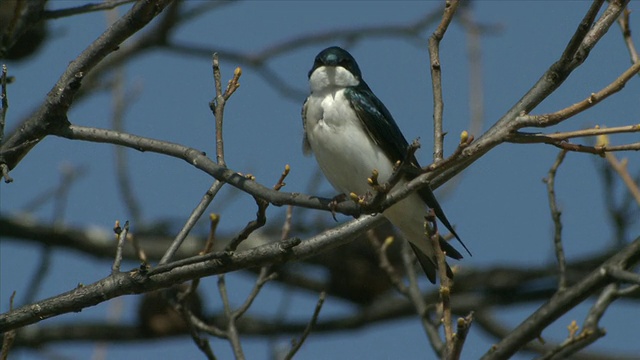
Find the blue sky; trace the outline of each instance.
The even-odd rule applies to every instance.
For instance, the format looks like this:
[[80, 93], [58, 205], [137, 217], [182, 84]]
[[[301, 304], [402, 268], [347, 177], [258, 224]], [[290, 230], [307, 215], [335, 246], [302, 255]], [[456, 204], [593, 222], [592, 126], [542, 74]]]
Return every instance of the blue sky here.
[[[537, 265], [553, 262], [552, 231], [545, 186], [542, 182], [559, 151], [551, 146], [504, 144], [492, 150], [437, 192], [444, 209], [474, 256], [461, 262], [460, 266], [481, 267], [500, 264]], [[326, 46], [347, 44], [335, 41], [306, 46], [269, 61], [269, 68], [302, 94], [297, 98], [284, 98], [252, 68], [244, 67], [240, 88], [227, 105], [225, 116], [226, 157], [229, 168], [255, 175], [262, 184], [274, 184], [286, 163], [292, 168], [285, 190], [304, 192], [317, 167], [314, 158], [302, 156], [300, 108], [307, 90], [307, 73], [316, 54]], [[485, 130], [521, 97], [558, 57], [590, 4], [582, 1], [477, 1], [472, 9], [476, 21], [499, 26], [501, 31], [481, 37]], [[222, 52], [230, 50], [251, 54], [288, 39], [324, 31], [362, 26], [408, 24], [438, 6], [441, 2], [330, 2], [254, 1], [228, 5], [198, 18], [174, 34], [174, 41]], [[141, 91], [126, 114], [125, 127], [131, 133], [183, 144], [215, 154], [213, 118], [207, 105], [213, 95], [210, 57], [184, 56], [160, 49], [137, 59], [126, 67], [127, 88]], [[115, 219], [126, 219], [113, 175], [114, 147], [47, 137], [12, 172], [15, 183], [0, 185], [2, 214], [19, 212], [36, 194], [57, 184], [63, 164], [86, 166], [89, 172], [72, 187], [65, 222], [70, 225], [95, 227], [109, 231]], [[435, 26], [430, 26], [420, 42], [390, 37], [373, 37], [349, 47], [371, 88], [390, 110], [408, 140], [419, 137], [423, 146], [417, 153], [422, 163], [428, 163], [432, 152], [432, 100], [426, 40]], [[8, 130], [40, 103], [70, 61], [104, 30], [106, 21], [103, 12], [50, 21], [51, 41], [29, 61], [7, 64], [16, 81], [9, 89]], [[605, 214], [598, 163], [604, 160], [587, 154], [570, 153], [559, 171], [556, 183], [559, 203], [563, 211], [565, 251], [569, 260], [604, 251], [612, 242], [612, 228]], [[129, 151], [132, 178], [147, 221], [160, 218], [185, 219], [213, 180], [181, 161], [152, 154]], [[300, 359], [349, 358], [430, 358], [432, 353], [417, 319], [411, 318], [333, 335], [311, 335], [299, 354]], [[573, 73], [562, 87], [536, 109], [535, 114], [559, 110], [606, 86], [631, 64], [618, 27], [614, 26], [590, 55], [586, 63]], [[459, 133], [469, 128], [467, 41], [461, 25], [453, 23], [441, 46], [445, 106], [446, 154], [454, 151]], [[109, 274], [111, 263], [55, 249], [51, 269], [37, 298], [44, 298], [69, 290], [79, 283], [91, 283]], [[567, 131], [601, 124], [610, 127], [638, 123], [640, 84], [634, 78], [621, 93], [549, 131]], [[10, 292], [17, 289], [19, 299], [39, 261], [40, 249], [4, 239], [0, 245], [1, 274], [0, 303], [5, 312]], [[201, 354], [188, 338], [133, 345], [107, 347], [108, 359], [165, 357], [199, 358]], [[639, 333], [639, 325], [622, 320], [635, 308], [621, 303], [609, 310], [602, 322], [609, 334], [592, 348], [602, 350], [638, 350], [627, 334]], [[73, 124], [110, 128], [111, 98], [102, 92], [73, 106], [68, 117]], [[252, 198], [238, 195], [230, 205], [213, 204], [209, 210], [222, 213], [221, 231], [236, 231], [255, 215]], [[588, 308], [582, 305], [544, 332], [545, 338], [561, 341], [571, 320], [581, 322]], [[484, 353], [493, 342], [473, 327], [462, 358], [473, 359]], [[277, 284], [268, 285], [252, 309], [267, 312], [283, 297]], [[52, 353], [81, 359], [94, 352], [94, 344], [74, 345], [50, 346]], [[252, 282], [251, 276], [241, 273], [227, 277], [234, 297], [241, 302]], [[291, 298], [292, 315], [309, 316], [315, 305], [315, 296], [303, 294]], [[77, 316], [102, 320], [114, 301], [50, 321], [68, 321]], [[250, 359], [268, 359], [268, 343], [244, 338], [245, 352]], [[536, 306], [508, 310], [500, 316], [507, 324], [516, 325]], [[353, 310], [347, 303], [328, 299], [322, 315], [339, 314]], [[200, 285], [212, 307], [220, 306], [213, 278]], [[232, 357], [227, 343], [212, 338], [213, 350], [220, 359]], [[640, 170], [637, 153], [621, 153], [618, 157], [628, 157], [632, 175]], [[238, 63], [222, 58], [223, 79], [229, 79]], [[132, 316], [137, 299], [124, 297], [124, 316]], [[43, 221], [51, 221], [51, 205], [32, 214]], [[635, 141], [637, 134], [612, 137], [617, 144]], [[324, 181], [318, 195], [333, 196], [335, 192]], [[75, 6], [77, 1], [54, 1], [51, 5], [56, 8]], [[41, 358], [41, 353], [19, 351], [22, 359]], [[271, 207], [267, 214], [272, 219], [285, 209]], [[638, 28], [632, 13], [632, 30]], [[233, 191], [228, 186], [220, 197]], [[640, 231], [637, 222], [631, 233]]]

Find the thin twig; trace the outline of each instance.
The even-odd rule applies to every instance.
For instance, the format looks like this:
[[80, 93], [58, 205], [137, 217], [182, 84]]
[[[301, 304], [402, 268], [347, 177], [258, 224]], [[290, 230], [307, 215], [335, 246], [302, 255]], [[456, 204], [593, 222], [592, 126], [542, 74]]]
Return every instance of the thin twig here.
[[55, 10], [44, 11], [42, 15], [43, 19], [54, 19], [87, 13], [106, 10], [113, 9], [119, 6], [129, 3], [135, 2], [135, 0], [115, 0], [111, 1], [107, 1], [100, 3], [87, 4], [80, 6], [70, 8]]
[[631, 11], [626, 6], [621, 16], [617, 20], [622, 32], [623, 38], [628, 49], [630, 55], [631, 63], [636, 63], [640, 61], [640, 58], [634, 44], [633, 40], [631, 36], [630, 22], [629, 20]]
[[410, 295], [408, 287], [404, 283], [401, 276], [389, 260], [388, 255], [388, 251], [390, 247], [396, 239], [392, 236], [387, 237], [382, 244], [379, 241], [375, 236], [370, 236], [369, 240], [376, 251], [379, 259], [379, 265], [387, 274], [392, 284], [399, 293], [410, 299]]
[[158, 265], [166, 264], [171, 260], [186, 238], [191, 230], [202, 216], [209, 205], [219, 191], [225, 183], [217, 179], [205, 193], [199, 203], [194, 209], [187, 220], [185, 224], [163, 256]]
[[371, 177], [367, 179], [369, 184], [376, 192], [372, 199], [368, 201], [362, 200], [357, 203], [365, 209], [377, 206], [384, 200], [386, 195], [402, 180], [407, 171], [412, 169], [413, 165], [412, 163], [415, 158], [415, 152], [421, 147], [417, 138], [408, 146], [407, 151], [403, 159], [400, 160], [394, 164], [393, 172], [383, 185], [378, 183], [378, 171], [374, 169]]
[[[0, 102], [1, 106], [0, 115], [0, 144], [3, 144], [4, 137], [4, 133], [6, 122], [6, 116], [8, 108], [8, 99], [6, 86], [7, 84], [7, 74], [8, 70], [6, 65], [4, 63], [2, 66], [2, 72], [0, 78]], [[8, 165], [3, 162], [0, 165], [0, 176], [5, 179], [5, 183], [10, 183], [14, 180], [9, 176], [9, 169]]]
[[629, 173], [627, 167], [628, 162], [626, 158], [621, 161], [619, 161], [614, 154], [610, 153], [606, 153], [605, 157], [611, 166], [618, 174], [628, 189], [630, 193], [640, 207], [640, 189], [635, 181]]
[[233, 78], [229, 82], [224, 94], [222, 91], [222, 82], [218, 54], [214, 52], [212, 62], [214, 82], [215, 82], [215, 95], [213, 99], [209, 104], [211, 110], [215, 118], [216, 137], [216, 155], [217, 163], [221, 166], [226, 166], [224, 153], [223, 130], [223, 126], [224, 110], [226, 102], [239, 86], [239, 79], [242, 73], [240, 66], [235, 69]]
[[[258, 197], [253, 197], [258, 207], [258, 211], [256, 213], [256, 219], [249, 222], [247, 224], [240, 233], [231, 240], [225, 249], [227, 251], [235, 251], [239, 244], [243, 241], [247, 239], [249, 235], [266, 224], [266, 210], [270, 203]], [[285, 164], [285, 168], [279, 179], [273, 187], [276, 192], [282, 189], [285, 185], [284, 181], [290, 172], [290, 166]], [[252, 180], [256, 179], [251, 175], [246, 175], [246, 178]]]
[[640, 274], [632, 272], [627, 270], [616, 268], [609, 270], [610, 275], [622, 282], [633, 284], [640, 285]]
[[421, 325], [422, 325], [428, 340], [432, 348], [436, 353], [439, 358], [445, 352], [445, 345], [441, 339], [436, 325], [435, 325], [430, 321], [428, 307], [418, 285], [418, 278], [416, 274], [416, 270], [414, 264], [414, 258], [413, 251], [407, 241], [405, 241], [402, 251], [402, 257], [409, 283], [408, 287], [409, 293], [409, 298], [421, 320]]
[[578, 332], [579, 328], [574, 320], [568, 327], [569, 333], [568, 338], [539, 359], [540, 360], [565, 359], [570, 358], [576, 353], [605, 335], [606, 331], [599, 327], [599, 322], [607, 309], [618, 297], [618, 284], [612, 283], [605, 287], [596, 301], [590, 309], [584, 322], [581, 331]]
[[[589, 146], [578, 144], [570, 143], [564, 140], [560, 139], [563, 135], [562, 133], [557, 134], [560, 136], [549, 136], [545, 134], [536, 134], [520, 132], [516, 132], [508, 136], [509, 137], [504, 141], [514, 143], [546, 143], [558, 147], [559, 149], [576, 152], [586, 153], [603, 156], [607, 153], [622, 151], [640, 151], [640, 142], [613, 146], [599, 144], [595, 146]], [[624, 126], [632, 131], [620, 131], [623, 132], [638, 132], [640, 129], [636, 128], [637, 125]]]
[[431, 164], [422, 168], [421, 171], [423, 173], [433, 172], [443, 168], [447, 168], [451, 164], [456, 162], [463, 155], [463, 151], [467, 148], [472, 144], [474, 140], [474, 136], [469, 134], [465, 131], [462, 131], [460, 138], [460, 142], [458, 146], [452, 155], [447, 158], [437, 162]]
[[453, 343], [451, 351], [447, 360], [456, 360], [460, 359], [462, 353], [462, 349], [465, 341], [470, 329], [473, 318], [474, 313], [470, 312], [466, 317], [462, 318], [458, 318], [457, 325], [457, 330], [453, 337]]
[[209, 234], [208, 234], [204, 249], [199, 253], [202, 255], [209, 253], [213, 250], [215, 242], [215, 233], [218, 225], [220, 221], [220, 214], [210, 214], [209, 218], [210, 222]]
[[201, 336], [200, 335], [196, 326], [190, 321], [196, 316], [185, 316], [182, 318], [189, 319], [187, 322], [189, 324], [190, 332], [191, 337], [195, 344], [207, 358], [209, 360], [215, 360], [217, 359], [212, 350], [209, 341]]
[[281, 232], [281, 240], [283, 240], [289, 238], [292, 226], [292, 218], [294, 206], [288, 205], [286, 211], [285, 216], [285, 220], [284, 220]]
[[27, 290], [22, 301], [23, 304], [29, 304], [35, 301], [37, 295], [41, 288], [46, 276], [51, 273], [49, 272], [53, 251], [53, 247], [45, 244], [41, 249], [41, 259], [39, 260], [37, 269], [33, 273], [32, 278], [26, 283], [30, 285], [28, 285]]
[[440, 282], [439, 293], [442, 306], [442, 322], [444, 327], [445, 341], [445, 357], [448, 358], [453, 351], [453, 330], [450, 293], [453, 284], [448, 275], [446, 259], [446, 252], [443, 251], [440, 245], [440, 237], [434, 212], [431, 208], [425, 219], [424, 227], [426, 236], [430, 239], [433, 249], [434, 247], [436, 264], [438, 269]]
[[308, 336], [311, 332], [317, 321], [325, 299], [327, 293], [321, 292], [312, 317], [300, 338], [296, 340], [292, 340], [293, 345], [290, 351], [285, 355], [284, 360], [291, 360], [293, 357], [301, 347]]
[[553, 165], [549, 170], [547, 178], [543, 180], [546, 183], [550, 210], [552, 219], [554, 224], [554, 244], [555, 252], [558, 264], [558, 291], [565, 291], [567, 283], [566, 276], [566, 264], [562, 240], [562, 229], [561, 212], [558, 207], [556, 199], [555, 188], [555, 177], [558, 169], [562, 163], [568, 151], [562, 150], [558, 155]]
[[540, 115], [525, 115], [517, 117], [515, 121], [518, 128], [529, 127], [548, 127], [559, 123], [569, 118], [594, 106], [610, 96], [621, 90], [629, 80], [635, 76], [640, 70], [640, 62], [636, 62], [610, 84], [598, 92], [592, 94], [584, 100], [558, 111], [553, 113]]
[[0, 144], [2, 144], [4, 137], [4, 131], [6, 123], [6, 115], [8, 108], [8, 101], [6, 85], [7, 85], [7, 75], [8, 69], [5, 63], [4, 65], [3, 63], [0, 78], [0, 107], [1, 105], [0, 114]]
[[235, 251], [242, 241], [246, 240], [254, 231], [260, 228], [266, 224], [266, 210], [269, 205], [269, 203], [255, 196], [254, 199], [258, 208], [255, 219], [248, 222], [245, 226], [228, 244], [225, 249], [227, 251]]
[[112, 268], [112, 275], [120, 272], [120, 267], [122, 259], [122, 252], [126, 237], [129, 231], [129, 221], [126, 221], [123, 228], [120, 227], [119, 221], [116, 221], [116, 226], [115, 224], [114, 231], [117, 236], [117, 247], [115, 259]]
[[253, 302], [260, 292], [263, 286], [268, 282], [273, 280], [277, 277], [277, 273], [271, 273], [268, 267], [262, 267], [260, 271], [259, 275], [250, 293], [244, 303], [234, 311], [232, 315], [235, 320], [239, 319], [251, 306]]
[[[15, 329], [7, 331], [3, 334], [3, 338], [2, 347], [0, 354], [0, 360], [7, 360], [9, 352], [14, 342], [16, 335], [16, 331]], [[11, 297], [10, 295], [9, 311], [13, 310], [15, 295], [16, 297], [16, 291], [13, 291]]]
[[455, 13], [459, 3], [458, 0], [446, 0], [443, 15], [440, 24], [429, 39], [430, 68], [432, 79], [434, 110], [433, 119], [434, 117], [434, 149], [433, 158], [436, 163], [443, 159], [443, 146], [444, 140], [443, 123], [443, 112], [444, 104], [442, 96], [442, 88], [441, 67], [439, 53], [439, 45]]
[[616, 127], [603, 127], [597, 126], [593, 128], [572, 131], [564, 132], [559, 132], [548, 134], [519, 132], [515, 133], [514, 138], [518, 138], [515, 142], [522, 143], [546, 142], [546, 140], [566, 140], [578, 137], [586, 137], [622, 133], [627, 133], [640, 132], [640, 124], [636, 124], [634, 125], [628, 125]]
[[234, 354], [235, 358], [241, 360], [245, 359], [239, 337], [235, 322], [236, 320], [230, 305], [226, 287], [225, 274], [218, 275], [218, 287], [221, 299], [222, 299], [224, 311], [227, 321], [226, 337], [230, 343]]

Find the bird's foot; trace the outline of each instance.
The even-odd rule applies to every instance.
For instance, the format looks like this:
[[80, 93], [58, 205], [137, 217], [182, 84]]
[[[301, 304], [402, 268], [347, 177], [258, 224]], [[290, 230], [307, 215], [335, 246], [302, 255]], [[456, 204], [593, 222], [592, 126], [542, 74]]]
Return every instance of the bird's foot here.
[[336, 222], [338, 221], [336, 217], [336, 208], [339, 203], [344, 201], [347, 200], [347, 195], [343, 193], [333, 197], [331, 201], [329, 203], [329, 208], [331, 212], [333, 218]]

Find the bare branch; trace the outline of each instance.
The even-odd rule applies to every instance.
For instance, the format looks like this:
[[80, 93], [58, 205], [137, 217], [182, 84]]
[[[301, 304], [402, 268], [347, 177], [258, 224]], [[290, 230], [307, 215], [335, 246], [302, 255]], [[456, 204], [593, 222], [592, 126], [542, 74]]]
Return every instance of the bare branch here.
[[460, 359], [462, 353], [462, 349], [467, 336], [470, 329], [473, 318], [473, 312], [470, 312], [467, 316], [463, 318], [459, 318], [457, 321], [457, 331], [454, 335], [453, 339], [453, 343], [449, 359], [454, 360]]
[[72, 16], [80, 14], [106, 10], [113, 9], [119, 6], [126, 4], [135, 2], [135, 0], [114, 0], [112, 1], [108, 1], [101, 3], [91, 3], [75, 7], [68, 8], [64, 9], [54, 10], [45, 10], [42, 15], [43, 19], [55, 19], [59, 18]]
[[199, 219], [200, 219], [211, 202], [225, 183], [221, 181], [216, 180], [207, 191], [206, 191], [198, 205], [194, 209], [187, 220], [185, 224], [163, 256], [158, 265], [166, 264], [171, 261], [175, 254], [183, 243], [186, 238]]
[[112, 275], [120, 272], [120, 266], [122, 259], [122, 250], [128, 234], [129, 230], [129, 223], [127, 220], [123, 228], [120, 227], [119, 221], [116, 221], [116, 226], [115, 224], [114, 231], [117, 236], [117, 249], [114, 262], [112, 268]]
[[620, 161], [616, 158], [614, 154], [606, 153], [605, 157], [611, 166], [618, 174], [624, 183], [627, 187], [630, 193], [635, 200], [640, 207], [640, 189], [635, 181], [629, 173], [627, 167], [627, 160]]
[[640, 259], [640, 238], [637, 238], [632, 244], [612, 257], [583, 279], [563, 292], [557, 294], [550, 301], [543, 305], [504, 338], [482, 357], [483, 360], [508, 358], [512, 355], [522, 346], [537, 337], [541, 332], [545, 328], [563, 314], [580, 303], [591, 294], [603, 288], [613, 280], [609, 273], [610, 269], [622, 268], [626, 269], [635, 265]]
[[572, 105], [566, 108], [550, 114], [536, 115], [526, 115], [516, 118], [516, 128], [529, 127], [546, 127], [555, 125], [569, 118], [594, 106], [605, 99], [621, 90], [629, 80], [635, 76], [640, 70], [640, 62], [634, 64], [610, 84], [598, 92], [592, 94], [582, 101]]
[[405, 241], [402, 251], [402, 258], [409, 283], [408, 289], [410, 293], [408, 297], [416, 312], [420, 318], [422, 326], [433, 350], [440, 357], [446, 350], [445, 345], [442, 341], [437, 327], [441, 324], [441, 319], [437, 319], [437, 325], [431, 322], [427, 304], [421, 293], [418, 285], [418, 281], [414, 264], [415, 261], [413, 251], [409, 245], [409, 243]]
[[460, 3], [456, 0], [447, 0], [445, 3], [444, 12], [440, 24], [429, 39], [430, 71], [431, 71], [433, 95], [434, 109], [434, 150], [433, 157], [435, 163], [443, 159], [443, 147], [444, 141], [443, 122], [443, 112], [444, 104], [442, 94], [442, 89], [441, 66], [439, 52], [439, 45]]
[[6, 122], [6, 115], [8, 110], [8, 106], [7, 87], [6, 89], [7, 81], [7, 74], [8, 70], [6, 64], [2, 64], [2, 68], [0, 78], [0, 108], [1, 106], [0, 113], [0, 144], [2, 144], [4, 139], [4, 133]]
[[630, 58], [632, 63], [636, 63], [640, 61], [640, 58], [634, 44], [633, 40], [631, 36], [630, 22], [629, 20], [631, 11], [626, 6], [622, 15], [618, 19], [618, 23], [620, 26], [625, 43], [629, 51]]
[[38, 110], [31, 118], [21, 125], [20, 131], [15, 132], [0, 146], [0, 164], [6, 164], [10, 170], [14, 168], [27, 153], [54, 128], [67, 126], [68, 122], [66, 114], [72, 103], [75, 95], [78, 91], [85, 76], [109, 54], [118, 49], [120, 44], [151, 21], [172, 0], [160, 0], [152, 2], [137, 2], [130, 10], [111, 26], [97, 39], [82, 52], [76, 59], [72, 61], [47, 96]]
[[226, 333], [226, 337], [229, 341], [231, 345], [235, 358], [241, 360], [245, 359], [239, 337], [239, 334], [235, 324], [236, 318], [231, 310], [231, 306], [229, 302], [226, 286], [225, 275], [223, 274], [218, 276], [218, 287], [221, 299], [222, 299], [224, 311], [227, 319]]
[[296, 340], [292, 340], [293, 346], [290, 350], [286, 355], [284, 359], [289, 360], [293, 358], [293, 357], [302, 346], [304, 342], [308, 336], [311, 332], [317, 321], [325, 299], [326, 294], [325, 292], [321, 292], [313, 314], [308, 324], [300, 338]]
[[554, 224], [554, 244], [555, 252], [558, 264], [558, 291], [560, 292], [565, 290], [567, 284], [566, 277], [566, 264], [563, 246], [562, 243], [562, 229], [561, 212], [558, 207], [556, 199], [555, 188], [555, 177], [558, 169], [562, 163], [567, 153], [564, 149], [558, 155], [553, 165], [549, 171], [546, 179], [543, 179], [547, 186], [548, 197], [552, 220]]
[[[0, 352], [0, 360], [7, 360], [8, 358], [9, 352], [15, 340], [16, 334], [16, 330], [11, 330], [4, 333], [3, 335], [2, 348]], [[10, 297], [9, 306], [9, 310], [11, 311], [13, 310], [14, 302], [16, 291], [13, 291]]]

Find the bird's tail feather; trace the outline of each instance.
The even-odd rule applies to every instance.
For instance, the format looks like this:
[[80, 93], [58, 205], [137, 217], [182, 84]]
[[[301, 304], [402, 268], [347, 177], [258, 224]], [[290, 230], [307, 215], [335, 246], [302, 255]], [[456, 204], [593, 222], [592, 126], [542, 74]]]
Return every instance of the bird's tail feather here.
[[[426, 187], [420, 190], [419, 193], [420, 196], [429, 208], [433, 209], [436, 216], [442, 223], [454, 236], [459, 242], [471, 257], [472, 255], [469, 250], [463, 242], [455, 231], [453, 227], [448, 220], [431, 189], [428, 185]], [[449, 247], [453, 249], [450, 245]], [[449, 250], [446, 251], [449, 253]]]
[[[435, 284], [436, 280], [436, 274], [437, 264], [435, 260], [430, 258], [425, 254], [415, 245], [411, 242], [409, 242], [421, 266], [427, 277], [431, 283]], [[461, 254], [451, 247], [444, 239], [440, 238], [440, 245], [443, 246], [443, 243], [454, 251], [459, 257], [451, 256], [449, 252], [446, 254], [456, 259], [462, 258]], [[453, 273], [449, 265], [445, 263], [446, 267], [446, 272], [447, 276], [451, 279], [453, 278]]]

